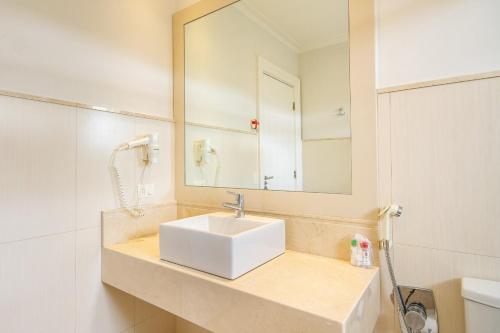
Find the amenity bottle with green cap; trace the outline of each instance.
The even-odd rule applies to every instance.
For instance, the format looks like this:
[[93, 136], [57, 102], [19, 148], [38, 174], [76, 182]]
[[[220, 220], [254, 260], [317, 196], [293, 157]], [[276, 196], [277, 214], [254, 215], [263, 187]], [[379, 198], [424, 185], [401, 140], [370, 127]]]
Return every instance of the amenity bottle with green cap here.
[[355, 238], [354, 237], [351, 241], [351, 264], [354, 266], [359, 266], [361, 262], [361, 260], [359, 244], [358, 240]]

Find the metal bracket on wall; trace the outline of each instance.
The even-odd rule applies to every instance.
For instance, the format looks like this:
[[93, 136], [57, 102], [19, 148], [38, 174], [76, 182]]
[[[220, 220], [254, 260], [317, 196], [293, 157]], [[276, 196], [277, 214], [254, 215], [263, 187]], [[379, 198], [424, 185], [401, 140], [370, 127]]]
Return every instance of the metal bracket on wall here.
[[405, 317], [406, 322], [411, 331], [407, 333], [439, 333], [438, 319], [438, 315], [433, 292], [431, 289], [403, 286], [399, 286], [406, 310]]

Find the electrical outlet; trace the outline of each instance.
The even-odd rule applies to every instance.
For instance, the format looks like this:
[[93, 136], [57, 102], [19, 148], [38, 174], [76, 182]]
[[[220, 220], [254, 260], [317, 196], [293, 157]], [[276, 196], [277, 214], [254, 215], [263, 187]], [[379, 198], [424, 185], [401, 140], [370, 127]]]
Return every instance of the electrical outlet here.
[[154, 189], [155, 191], [154, 184], [140, 184], [138, 185], [137, 186], [137, 194], [140, 199], [152, 197], [154, 194]]

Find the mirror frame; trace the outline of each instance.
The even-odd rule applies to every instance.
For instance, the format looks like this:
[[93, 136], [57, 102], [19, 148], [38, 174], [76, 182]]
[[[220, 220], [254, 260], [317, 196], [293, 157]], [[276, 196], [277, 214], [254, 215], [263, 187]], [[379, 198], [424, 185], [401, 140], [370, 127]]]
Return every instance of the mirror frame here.
[[256, 212], [318, 218], [323, 219], [347, 220], [362, 223], [373, 224], [377, 219], [377, 172], [375, 62], [375, 29], [373, 0], [349, 0], [350, 87], [351, 101], [352, 194], [338, 194], [274, 191], [247, 189], [217, 188], [189, 186], [185, 185], [184, 142], [184, 25], [238, 1], [236, 0], [202, 0], [174, 14], [173, 19], [173, 76], [175, 135], [175, 196], [179, 205], [216, 208], [221, 206], [223, 202], [232, 199], [226, 195], [226, 190], [234, 190], [245, 194], [246, 210]]

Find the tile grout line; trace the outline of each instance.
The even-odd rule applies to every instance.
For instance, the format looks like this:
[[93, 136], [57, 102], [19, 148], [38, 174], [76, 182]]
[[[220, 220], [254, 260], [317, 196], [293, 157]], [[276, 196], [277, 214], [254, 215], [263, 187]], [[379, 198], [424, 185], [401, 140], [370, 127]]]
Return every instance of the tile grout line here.
[[[389, 109], [388, 107], [389, 125], [389, 159], [390, 157], [389, 166], [390, 170], [389, 171], [389, 186], [390, 204], [392, 204], [393, 198], [393, 160], [392, 137], [392, 106], [393, 104], [392, 93], [388, 94]], [[395, 314], [393, 317], [393, 327], [396, 328], [398, 327], [397, 317]], [[395, 252], [393, 247], [392, 254], [392, 260], [394, 263]], [[393, 233], [392, 238], [395, 243], [394, 236], [394, 229], [392, 231]], [[397, 269], [396, 265], [393, 266]]]
[[49, 97], [44, 97], [18, 92], [3, 90], [0, 89], [0, 96], [2, 96], [21, 99], [36, 102], [53, 104], [54, 105], [59, 105], [68, 107], [72, 107], [78, 109], [84, 109], [101, 112], [105, 112], [115, 114], [136, 118], [155, 120], [163, 122], [167, 122], [175, 124], [175, 120], [170, 116], [165, 117], [165, 116], [154, 115], [146, 113], [135, 112], [123, 110], [119, 110], [114, 108], [84, 104], [86, 103], [75, 102]]
[[77, 228], [70, 230], [51, 233], [42, 234], [30, 237], [24, 238], [15, 239], [6, 241], [0, 242], [0, 246], [20, 242], [32, 240], [54, 236], [61, 235], [73, 232], [77, 233], [81, 231], [86, 231], [99, 228], [101, 226], [89, 226], [87, 227]]
[[468, 255], [485, 257], [495, 259], [499, 259], [500, 261], [500, 256], [489, 255], [472, 252], [466, 252], [448, 249], [435, 248], [427, 246], [412, 244], [403, 243], [399, 242], [395, 242], [394, 245], [397, 245], [401, 246], [418, 248], [437, 251], [463, 255]]
[[21, 242], [39, 239], [44, 238], [72, 233], [74, 233], [79, 230], [72, 229], [74, 230], [61, 231], [61, 232], [50, 233], [29, 237], [25, 238], [17, 239], [1, 242], [0, 241], [0, 246], [18, 243]]
[[74, 332], [77, 333], [77, 325], [78, 321], [77, 318], [78, 314], [77, 307], [78, 309], [77, 288], [77, 237], [78, 215], [78, 170], [79, 172], [78, 165], [79, 141], [79, 119], [80, 111], [75, 107], [75, 159], [74, 182], [75, 185], [74, 190], [74, 224], [75, 222], [74, 231], [74, 294], [74, 298], [75, 302], [74, 309]]
[[[65, 231], [56, 232], [50, 233], [46, 233], [34, 236], [23, 238], [16, 239], [0, 242], [0, 246], [5, 245], [21, 242], [33, 240], [43, 238], [55, 236], [62, 235], [74, 232], [77, 233], [83, 231], [88, 231], [88, 230], [100, 228], [100, 226], [86, 226], [88, 227], [77, 228]], [[170, 206], [172, 205], [167, 205]]]
[[[133, 299], [132, 320], [131, 325], [129, 328], [133, 330], [134, 333], [135, 333], [136, 317], [136, 308], [137, 298], [133, 296], [132, 295]], [[138, 131], [138, 123], [139, 119], [133, 119], [133, 128], [134, 136], [136, 136]], [[137, 185], [137, 164], [133, 162], [133, 170], [134, 180]], [[133, 187], [132, 191], [136, 190]]]
[[[261, 214], [277, 216], [286, 219], [302, 219], [307, 221], [312, 220], [318, 220], [316, 221], [306, 223], [323, 223], [350, 226], [358, 226], [362, 227], [375, 228], [377, 227], [378, 219], [365, 219], [338, 217], [292, 214], [279, 211], [259, 210], [250, 208], [245, 211], [255, 214]], [[214, 210], [223, 210], [222, 208], [216, 205], [208, 204], [202, 204], [194, 202], [188, 202], [184, 201], [182, 202], [176, 201], [177, 207], [184, 207], [197, 209]]]

